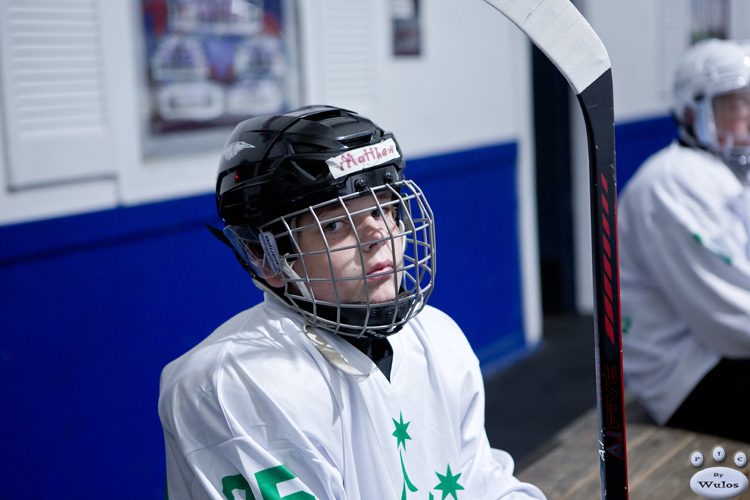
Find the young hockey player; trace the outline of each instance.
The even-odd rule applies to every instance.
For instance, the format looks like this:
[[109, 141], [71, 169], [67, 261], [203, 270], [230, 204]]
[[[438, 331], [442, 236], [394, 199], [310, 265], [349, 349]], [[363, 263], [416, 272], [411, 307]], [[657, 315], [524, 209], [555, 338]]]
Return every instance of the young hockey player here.
[[625, 381], [656, 422], [750, 442], [750, 429], [742, 400], [750, 389], [750, 45], [731, 41], [708, 40], [692, 46], [679, 64], [674, 78], [673, 109], [679, 128], [679, 140], [648, 159], [626, 186], [619, 204], [621, 303], [623, 322], [623, 358]]
[[484, 392], [478, 362], [461, 330], [448, 316], [426, 305], [435, 273], [435, 238], [432, 214], [420, 188], [403, 176], [404, 158], [395, 137], [356, 113], [328, 106], [314, 106], [277, 116], [255, 118], [240, 123], [227, 141], [220, 164], [216, 188], [218, 210], [227, 227], [223, 231], [258, 287], [265, 291], [263, 302], [229, 320], [200, 344], [163, 369], [159, 408], [166, 441], [168, 496], [173, 499], [426, 499], [543, 499], [541, 491], [512, 477], [513, 462], [507, 453], [491, 449], [484, 428]]

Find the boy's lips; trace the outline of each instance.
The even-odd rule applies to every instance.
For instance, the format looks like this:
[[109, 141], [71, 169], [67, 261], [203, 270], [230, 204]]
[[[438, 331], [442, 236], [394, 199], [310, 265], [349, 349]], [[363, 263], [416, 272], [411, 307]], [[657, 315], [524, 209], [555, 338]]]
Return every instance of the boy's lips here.
[[367, 273], [367, 278], [378, 278], [386, 275], [392, 273], [393, 267], [390, 262], [382, 262], [374, 265]]

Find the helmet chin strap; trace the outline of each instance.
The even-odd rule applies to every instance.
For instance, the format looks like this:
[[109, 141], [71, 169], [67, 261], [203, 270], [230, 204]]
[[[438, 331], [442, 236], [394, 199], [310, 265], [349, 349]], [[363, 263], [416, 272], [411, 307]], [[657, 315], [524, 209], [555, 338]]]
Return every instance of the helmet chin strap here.
[[346, 373], [357, 376], [366, 376], [370, 373], [358, 369], [351, 364], [322, 337], [314, 328], [310, 323], [306, 322], [303, 329], [305, 334], [314, 346], [332, 365]]
[[289, 264], [287, 258], [283, 257], [281, 260], [281, 269], [283, 274], [297, 283], [304, 283], [304, 286], [299, 286], [297, 287], [299, 291], [305, 299], [312, 301], [314, 300], [313, 296], [309, 289], [308, 290], [307, 282], [300, 277], [293, 269]]

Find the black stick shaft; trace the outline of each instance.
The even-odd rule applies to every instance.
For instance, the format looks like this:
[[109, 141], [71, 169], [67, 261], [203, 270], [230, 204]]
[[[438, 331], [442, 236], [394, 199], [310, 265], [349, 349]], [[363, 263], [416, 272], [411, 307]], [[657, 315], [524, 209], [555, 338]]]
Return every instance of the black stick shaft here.
[[608, 70], [577, 96], [584, 115], [588, 137], [594, 285], [594, 315], [597, 382], [597, 405], [599, 421], [599, 445], [601, 488], [601, 498], [615, 500], [628, 499], [622, 366], [622, 348], [620, 310], [618, 245], [617, 234], [615, 147], [612, 71]]

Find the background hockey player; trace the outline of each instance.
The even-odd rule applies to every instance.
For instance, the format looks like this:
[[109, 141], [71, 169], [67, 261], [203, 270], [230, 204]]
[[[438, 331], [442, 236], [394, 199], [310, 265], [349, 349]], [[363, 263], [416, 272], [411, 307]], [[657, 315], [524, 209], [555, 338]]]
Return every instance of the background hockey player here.
[[626, 383], [658, 423], [750, 441], [750, 429], [742, 401], [750, 386], [750, 45], [731, 41], [706, 40], [691, 47], [679, 64], [674, 78], [673, 109], [679, 128], [679, 140], [648, 159], [625, 188], [619, 204], [621, 291], [623, 326], [623, 358]]
[[447, 499], [543, 499], [541, 491], [512, 477], [513, 463], [507, 453], [491, 449], [484, 428], [484, 392], [478, 361], [459, 327], [446, 315], [426, 304], [435, 276], [435, 236], [431, 210], [419, 188], [403, 176], [404, 160], [396, 139], [362, 116], [337, 108], [317, 105], [279, 116], [254, 118], [239, 124], [228, 140], [220, 165], [216, 189], [218, 210], [227, 227], [223, 232], [258, 287], [265, 291], [263, 302], [227, 321], [199, 345], [163, 369], [159, 409], [166, 441], [168, 494], [171, 499], [196, 498], [245, 499]]

